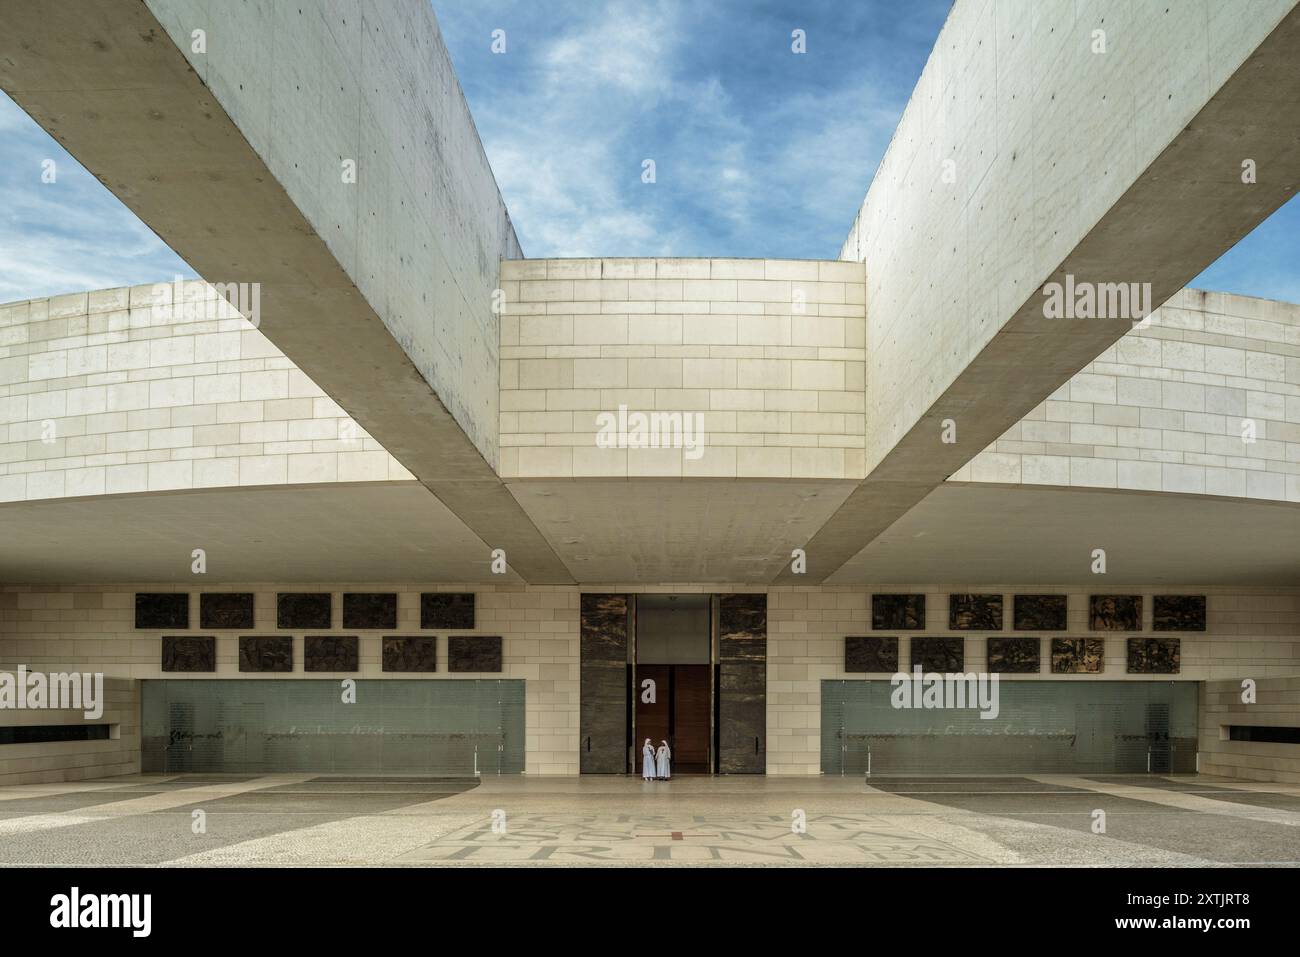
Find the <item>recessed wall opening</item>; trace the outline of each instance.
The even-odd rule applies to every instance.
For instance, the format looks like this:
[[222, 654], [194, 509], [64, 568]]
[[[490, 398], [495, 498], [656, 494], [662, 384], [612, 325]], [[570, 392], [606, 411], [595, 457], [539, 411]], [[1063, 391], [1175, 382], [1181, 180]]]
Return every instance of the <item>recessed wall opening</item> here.
[[1262, 726], [1244, 726], [1232, 725], [1227, 727], [1228, 734], [1226, 739], [1234, 741], [1266, 743], [1300, 744], [1300, 727]]
[[685, 595], [639, 595], [634, 598], [633, 639], [629, 644], [632, 710], [631, 733], [632, 772], [639, 772], [640, 745], [648, 738], [656, 749], [666, 740], [672, 752], [673, 774], [710, 773], [715, 770], [715, 739], [716, 661], [713, 599], [711, 595], [689, 594]]
[[1071, 774], [1185, 774], [1197, 771], [1198, 735], [1198, 683], [1186, 681], [1000, 681], [995, 714], [975, 708], [898, 707], [894, 682], [885, 680], [825, 680], [821, 684], [822, 771], [826, 774], [888, 776]]
[[766, 770], [766, 667], [767, 595], [761, 592], [678, 595], [583, 592], [580, 602], [580, 772], [586, 774], [640, 774], [643, 743], [649, 737], [654, 745], [667, 739], [673, 752], [672, 770], [677, 773], [763, 774]]
[[111, 734], [111, 729], [118, 727], [105, 724], [73, 724], [71, 725], [40, 725], [0, 727], [0, 745], [78, 741], [108, 740], [121, 734]]
[[409, 775], [463, 778], [523, 773], [525, 745], [525, 687], [522, 679], [393, 679], [356, 679], [355, 698], [344, 702], [339, 681], [319, 679], [199, 679], [145, 680], [142, 686], [142, 770], [146, 773], [306, 773]]

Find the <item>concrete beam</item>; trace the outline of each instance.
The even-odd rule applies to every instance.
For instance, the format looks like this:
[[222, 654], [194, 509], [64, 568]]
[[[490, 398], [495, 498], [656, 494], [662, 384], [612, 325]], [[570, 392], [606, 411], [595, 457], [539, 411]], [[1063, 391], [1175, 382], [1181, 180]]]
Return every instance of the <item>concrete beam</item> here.
[[[569, 582], [570, 574], [496, 476], [498, 328], [490, 305], [501, 258], [521, 255], [427, 2], [375, 3], [346, 0], [306, 4], [190, 2], [183, 0], [62, 0], [58, 3], [7, 3], [0, 6], [0, 87], [208, 281], [261, 283], [261, 331], [490, 546], [506, 549], [509, 565], [530, 582]], [[354, 184], [341, 175], [348, 160], [357, 162]]]
[[[809, 577], [828, 576], [1132, 327], [1126, 319], [1046, 319], [1042, 289], [1049, 281], [1150, 282], [1152, 308], [1165, 301], [1293, 195], [1300, 180], [1300, 12], [1294, 0], [1268, 0], [1248, 7], [1205, 2], [1041, 4], [1018, 0], [958, 1], [938, 41], [841, 256], [867, 263], [867, 477], [808, 545]], [[1242, 163], [1254, 160], [1258, 182], [1244, 184]], [[943, 442], [945, 419], [956, 423], [957, 442]], [[1098, 29], [1106, 31], [1107, 53], [1094, 52]]]

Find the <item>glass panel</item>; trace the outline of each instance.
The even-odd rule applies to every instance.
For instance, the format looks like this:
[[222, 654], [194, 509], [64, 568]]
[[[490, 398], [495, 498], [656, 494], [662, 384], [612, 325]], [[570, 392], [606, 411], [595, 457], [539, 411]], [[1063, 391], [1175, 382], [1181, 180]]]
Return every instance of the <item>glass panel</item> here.
[[875, 774], [1084, 773], [1189, 773], [1195, 770], [1197, 739], [1197, 685], [1193, 682], [1160, 682], [1004, 681], [999, 684], [999, 717], [982, 720], [978, 710], [893, 708], [890, 681], [830, 680], [822, 682], [822, 771], [831, 774]]
[[367, 773], [409, 773], [470, 777], [477, 767], [483, 773], [521, 773], [524, 767], [525, 683], [521, 680], [357, 680], [355, 705], [342, 703], [340, 683], [330, 680], [152, 680], [143, 682], [143, 766], [145, 771], [231, 773], [312, 772]]
[[636, 664], [709, 664], [711, 651], [711, 595], [639, 595], [636, 601]]

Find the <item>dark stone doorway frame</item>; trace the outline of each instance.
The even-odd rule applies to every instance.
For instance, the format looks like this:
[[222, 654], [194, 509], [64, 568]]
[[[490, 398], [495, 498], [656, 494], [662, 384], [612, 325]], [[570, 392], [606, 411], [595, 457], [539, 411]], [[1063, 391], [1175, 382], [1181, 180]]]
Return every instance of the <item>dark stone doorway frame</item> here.
[[[636, 640], [637, 596], [624, 593], [583, 593], [581, 597], [580, 688], [580, 772], [585, 773], [640, 773], [642, 738], [636, 727], [639, 687]], [[716, 773], [766, 773], [766, 665], [767, 597], [765, 592], [712, 594], [708, 665], [710, 711], [709, 750], [704, 769]], [[668, 708], [674, 704], [673, 674], [669, 672]], [[699, 675], [692, 675], [694, 694], [699, 695]]]

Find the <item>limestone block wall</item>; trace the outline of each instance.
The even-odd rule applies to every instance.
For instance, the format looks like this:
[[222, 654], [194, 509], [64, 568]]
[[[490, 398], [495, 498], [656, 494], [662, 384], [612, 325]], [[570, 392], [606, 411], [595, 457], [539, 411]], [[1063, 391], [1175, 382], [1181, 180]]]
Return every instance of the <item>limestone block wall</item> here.
[[[956, 632], [948, 629], [948, 595], [971, 592], [1004, 594], [1004, 626], [1003, 635], [1034, 633], [1011, 631], [1011, 599], [1014, 594], [1068, 594], [1068, 631], [1042, 634], [1042, 672], [1037, 676], [1004, 676], [1003, 680], [1085, 681], [1090, 680], [1165, 680], [1165, 676], [1126, 674], [1127, 634], [1106, 633], [1105, 671], [1100, 675], [1051, 675], [1049, 635], [1103, 637], [1087, 628], [1088, 592], [1080, 589], [1037, 586], [976, 587], [955, 584], [922, 586], [825, 586], [820, 588], [776, 587], [768, 589], [768, 774], [814, 774], [820, 771], [820, 682], [827, 679], [888, 678], [884, 675], [845, 674], [843, 657], [845, 636], [872, 634], [870, 592], [926, 594], [927, 628], [916, 632], [875, 632], [900, 636], [900, 662], [909, 661], [909, 636], [956, 634], [965, 635], [965, 670], [979, 672], [986, 668], [986, 632]], [[1174, 680], [1211, 680], [1237, 676], [1276, 677], [1300, 674], [1300, 589], [1288, 591], [1162, 586], [1155, 592], [1149, 587], [1107, 585], [1106, 593], [1143, 594], [1143, 630], [1133, 635], [1152, 635], [1151, 594], [1205, 594], [1207, 598], [1207, 632], [1159, 633], [1181, 639], [1181, 670]]]
[[[35, 671], [99, 670], [112, 677], [138, 679], [185, 677], [161, 671], [161, 631], [134, 629], [134, 592], [190, 591], [190, 633], [217, 636], [217, 672], [196, 678], [309, 678], [303, 671], [303, 633], [294, 633], [294, 674], [256, 675], [238, 672], [238, 637], [242, 634], [276, 634], [277, 591], [331, 591], [334, 595], [333, 629], [311, 629], [311, 635], [343, 634], [360, 636], [359, 679], [411, 679], [413, 675], [385, 673], [380, 666], [382, 634], [419, 634], [419, 592], [440, 590], [477, 592], [476, 629], [456, 634], [500, 635], [503, 639], [503, 672], [494, 676], [526, 680], [526, 772], [532, 774], [577, 774], [578, 744], [578, 590], [560, 587], [392, 585], [370, 583], [290, 584], [257, 583], [188, 588], [142, 583], [106, 586], [0, 586], [0, 668], [12, 669], [23, 663]], [[202, 591], [252, 591], [255, 595], [255, 628], [237, 631], [198, 629], [198, 595]], [[341, 594], [355, 592], [398, 592], [398, 629], [368, 632], [341, 627]], [[448, 660], [447, 634], [437, 631], [439, 667]], [[441, 670], [426, 680], [458, 680]]]
[[[506, 311], [501, 320], [501, 476], [682, 476], [861, 478], [864, 438], [864, 267], [855, 263], [772, 260], [696, 259], [575, 259], [505, 261], [501, 272]], [[705, 437], [701, 455], [694, 459], [679, 448], [601, 448], [597, 443], [601, 413], [617, 414], [620, 406], [635, 412], [700, 413]]]
[[[478, 597], [477, 633], [503, 636], [504, 677], [526, 680], [526, 770], [532, 774], [575, 774], [579, 766], [579, 610], [581, 592], [688, 593], [764, 592], [768, 597], [767, 682], [767, 771], [771, 774], [810, 774], [820, 772], [821, 680], [885, 676], [846, 675], [843, 669], [844, 637], [869, 634], [871, 592], [917, 592], [927, 594], [927, 627], [922, 635], [958, 634], [947, 629], [947, 596], [952, 593], [1003, 591], [1006, 610], [1004, 634], [1025, 634], [1010, 631], [1011, 597], [1017, 593], [1063, 593], [1069, 596], [1068, 636], [1088, 636], [1087, 592], [1079, 589], [1008, 585], [1000, 589], [964, 585], [775, 587], [738, 584], [618, 584], [582, 586], [383, 585], [373, 583], [287, 584], [258, 583], [189, 590], [254, 591], [256, 626], [245, 633], [275, 634], [275, 592], [325, 589], [335, 594], [335, 622], [339, 622], [342, 591], [394, 591], [398, 593], [398, 634], [419, 633], [419, 592], [432, 590], [475, 591]], [[160, 678], [160, 631], [134, 630], [134, 592], [173, 590], [177, 587], [142, 583], [110, 586], [6, 586], [0, 589], [0, 668], [103, 670], [109, 676], [137, 679]], [[1264, 680], [1300, 674], [1300, 590], [1110, 586], [1107, 591], [1144, 594], [1143, 636], [1152, 634], [1151, 594], [1180, 592], [1207, 595], [1208, 631], [1181, 633], [1181, 671], [1175, 680], [1212, 681], [1246, 676]], [[1043, 681], [1166, 680], [1163, 676], [1126, 674], [1126, 634], [1107, 634], [1103, 675], [1050, 675], [1048, 635], [1043, 634]], [[359, 678], [412, 677], [385, 675], [380, 664], [380, 633], [335, 628], [332, 633], [361, 635]], [[217, 678], [258, 678], [237, 672], [237, 632], [190, 629], [191, 634], [217, 634]], [[981, 671], [986, 665], [986, 632], [965, 633], [966, 670]], [[295, 634], [295, 677], [306, 677], [302, 670], [302, 635]], [[908, 633], [900, 633], [900, 659], [909, 661]], [[446, 661], [446, 635], [439, 633], [439, 661]], [[191, 597], [191, 620], [197, 622], [197, 597]], [[426, 680], [457, 680], [441, 671]]]
[[[955, 481], [1147, 490], [1300, 502], [1300, 305], [1185, 288], [1151, 316], [1149, 325], [1133, 329], [948, 480]], [[1243, 439], [1253, 428], [1253, 442]]]
[[1227, 730], [1229, 726], [1278, 727], [1300, 728], [1300, 675], [1281, 678], [1260, 678], [1256, 680], [1255, 702], [1247, 704], [1240, 699], [1243, 691], [1241, 680], [1208, 681], [1202, 692], [1200, 714], [1201, 772], [1250, 780], [1300, 783], [1300, 746], [1293, 743], [1230, 741]]
[[195, 488], [413, 479], [411, 475], [265, 337], [204, 282], [187, 282], [180, 285], [180, 303], [173, 303], [173, 283], [93, 291], [0, 305], [0, 502]]
[[44, 742], [37, 743], [7, 744], [0, 748], [0, 787], [22, 784], [35, 784], [74, 781], [124, 774], [139, 773], [141, 764], [140, 715], [140, 687], [138, 681], [106, 677], [104, 683], [105, 702], [102, 716], [92, 721], [85, 718], [84, 710], [0, 710], [0, 724], [11, 727], [63, 725], [107, 724], [113, 727], [113, 736], [104, 740]]

